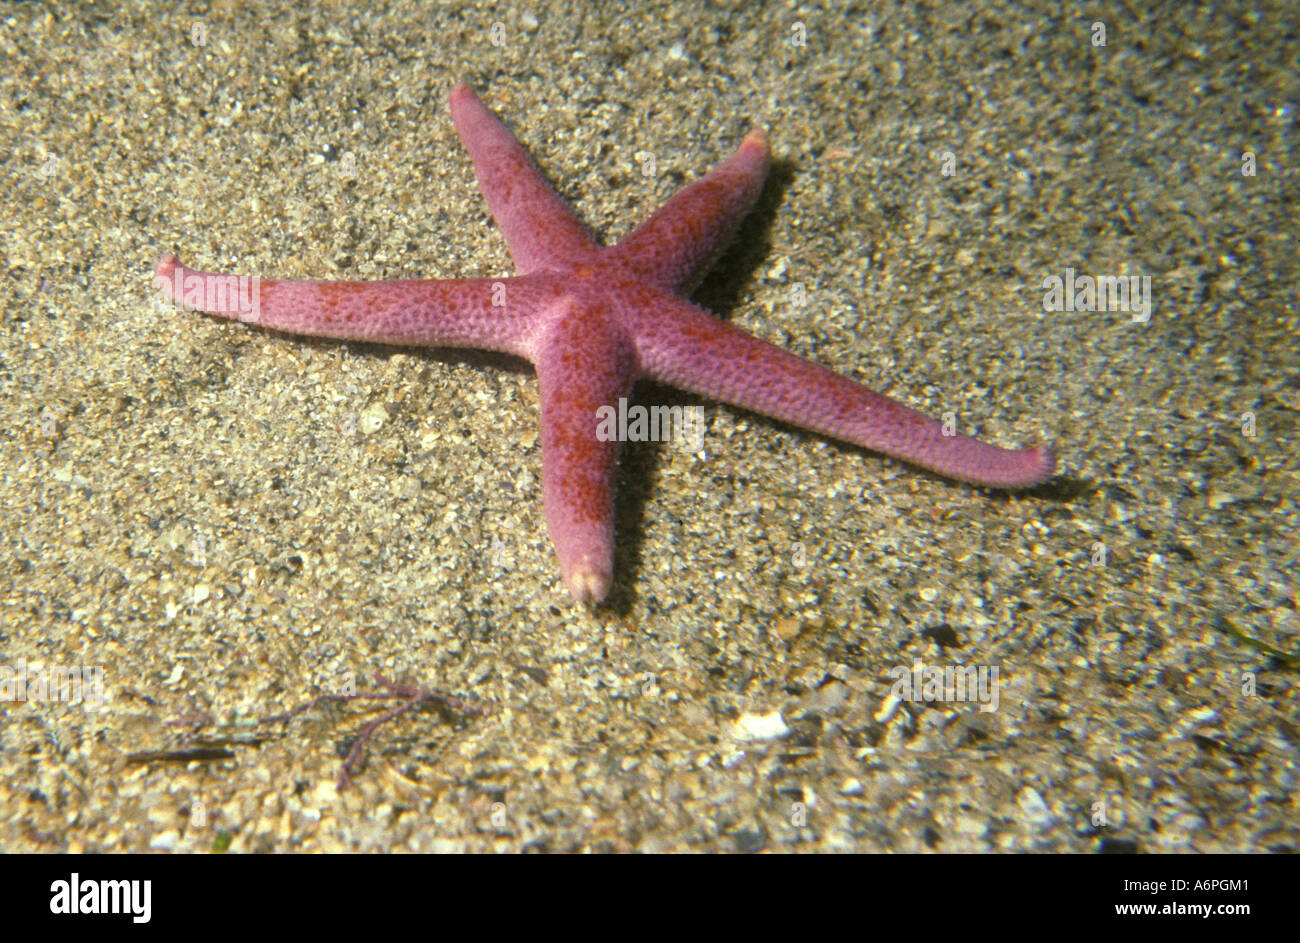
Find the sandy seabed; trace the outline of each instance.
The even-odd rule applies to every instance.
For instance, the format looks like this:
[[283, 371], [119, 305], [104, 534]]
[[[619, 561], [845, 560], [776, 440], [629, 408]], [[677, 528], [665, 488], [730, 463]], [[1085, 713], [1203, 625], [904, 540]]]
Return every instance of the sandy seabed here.
[[[6, 225], [0, 340], [0, 658], [0, 846], [7, 850], [1295, 851], [1297, 739], [1297, 525], [1296, 76], [1276, 3], [1231, 16], [1173, 5], [1149, 18], [1095, 25], [997, 2], [925, 12], [906, 4], [780, 6], [665, 4], [644, 18], [560, 3], [503, 18], [491, 4], [159, 15], [154, 5], [123, 2], [106, 13], [10, 5], [0, 23]], [[668, 390], [643, 388], [639, 401], [704, 407], [708, 427], [699, 450], [649, 443], [628, 447], [620, 474], [619, 553], [611, 604], [589, 614], [568, 601], [541, 518], [536, 380], [526, 365], [472, 353], [393, 349], [281, 336], [153, 305], [150, 267], [165, 250], [207, 270], [276, 277], [372, 279], [501, 275], [511, 268], [445, 109], [454, 82], [474, 84], [602, 239], [612, 240], [727, 155], [751, 127], [767, 128], [778, 160], [762, 202], [697, 298], [735, 324], [1002, 445], [1054, 442], [1064, 474], [1038, 491], [1002, 495], [951, 483], [865, 452]], [[375, 707], [324, 705], [272, 726], [254, 723], [324, 693], [374, 689], [374, 675], [475, 699], [483, 714], [414, 710], [374, 733], [350, 789], [337, 791], [338, 768]], [[1048, 303], [1046, 283], [1134, 276], [1147, 309]], [[996, 689], [997, 706], [939, 683], [961, 669]]]

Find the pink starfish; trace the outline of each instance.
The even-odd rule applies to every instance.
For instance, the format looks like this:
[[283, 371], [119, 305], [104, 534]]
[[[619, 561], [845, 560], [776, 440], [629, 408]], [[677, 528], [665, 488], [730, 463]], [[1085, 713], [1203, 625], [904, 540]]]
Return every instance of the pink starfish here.
[[1033, 486], [1051, 477], [1055, 463], [1050, 447], [1008, 451], [962, 435], [947, 435], [939, 423], [876, 392], [734, 328], [686, 300], [758, 197], [767, 172], [770, 151], [763, 132], [751, 131], [731, 158], [679, 193], [615, 247], [601, 247], [547, 183], [521, 145], [469, 87], [460, 83], [450, 93], [451, 116], [473, 163], [489, 209], [504, 233], [519, 274], [510, 278], [363, 282], [244, 279], [193, 271], [168, 254], [155, 267], [155, 285], [168, 302], [290, 333], [390, 344], [484, 348], [525, 357], [537, 368], [541, 389], [544, 509], [564, 580], [577, 601], [595, 604], [605, 597], [612, 583], [614, 482], [620, 444], [597, 434], [599, 409], [616, 405], [642, 376], [886, 454], [965, 482], [1007, 488]]

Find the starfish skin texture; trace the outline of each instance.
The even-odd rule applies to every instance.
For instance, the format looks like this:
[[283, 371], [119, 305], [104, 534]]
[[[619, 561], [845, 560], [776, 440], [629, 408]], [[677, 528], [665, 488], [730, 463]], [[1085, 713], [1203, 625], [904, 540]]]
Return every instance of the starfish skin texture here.
[[881, 394], [741, 331], [686, 300], [757, 200], [771, 155], [763, 131], [751, 131], [731, 157], [677, 194], [616, 246], [602, 247], [545, 180], [523, 147], [467, 85], [458, 84], [448, 97], [453, 122], [472, 160], [486, 204], [506, 238], [518, 275], [500, 279], [397, 280], [376, 282], [245, 279], [190, 270], [169, 254], [155, 266], [155, 288], [165, 302], [294, 334], [398, 345], [481, 348], [520, 356], [534, 363], [540, 381], [543, 507], [564, 580], [575, 600], [592, 605], [604, 599], [613, 583], [614, 483], [620, 443], [597, 437], [598, 410], [615, 405], [643, 377], [888, 455], [964, 482], [1002, 488], [1030, 487], [1051, 478], [1056, 464], [1050, 446], [1009, 451], [966, 436], [946, 434], [941, 424]]

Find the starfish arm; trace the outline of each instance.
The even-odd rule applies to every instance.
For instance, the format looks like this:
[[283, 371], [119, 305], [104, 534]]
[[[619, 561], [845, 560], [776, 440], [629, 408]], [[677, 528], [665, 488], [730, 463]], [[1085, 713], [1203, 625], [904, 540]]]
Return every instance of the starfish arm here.
[[619, 399], [628, 395], [636, 376], [636, 357], [631, 339], [616, 325], [594, 317], [567, 299], [541, 337], [536, 365], [540, 384], [543, 461], [543, 503], [547, 524], [566, 585], [577, 602], [593, 604], [603, 600], [612, 584], [614, 533], [614, 481], [620, 446], [616, 421], [611, 429], [608, 409], [617, 415]]
[[509, 279], [411, 280], [365, 282], [264, 279], [202, 272], [185, 267], [171, 254], [160, 259], [154, 271], [154, 288], [162, 302], [290, 333], [398, 345], [484, 348], [528, 357], [531, 353], [532, 314], [554, 290], [547, 279], [513, 278]]
[[1019, 450], [1003, 449], [963, 435], [945, 435], [942, 424], [881, 394], [732, 327], [687, 302], [665, 299], [646, 320], [654, 320], [654, 329], [638, 330], [638, 351], [643, 370], [651, 378], [910, 462], [948, 477], [980, 485], [1008, 488], [1031, 487], [1050, 478], [1056, 466], [1050, 446]]
[[480, 187], [491, 213], [505, 236], [511, 255], [520, 274], [554, 269], [595, 254], [599, 247], [565, 201], [554, 192], [529, 155], [495, 114], [481, 103], [471, 88], [459, 83], [451, 91], [449, 101], [452, 118], [463, 143], [473, 162]]
[[736, 153], [701, 179], [680, 191], [612, 250], [613, 255], [632, 271], [663, 290], [675, 293], [690, 293], [720, 255], [759, 195], [768, 170], [770, 149], [762, 131], [753, 131], [744, 139]]

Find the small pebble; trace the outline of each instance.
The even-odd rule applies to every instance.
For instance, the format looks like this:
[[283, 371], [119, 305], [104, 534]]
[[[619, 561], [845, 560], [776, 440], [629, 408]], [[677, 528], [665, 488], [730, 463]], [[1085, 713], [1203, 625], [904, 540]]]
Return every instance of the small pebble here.
[[751, 714], [743, 714], [732, 727], [732, 735], [736, 740], [751, 741], [780, 738], [789, 734], [790, 730], [779, 712], [773, 712], [765, 715]]

